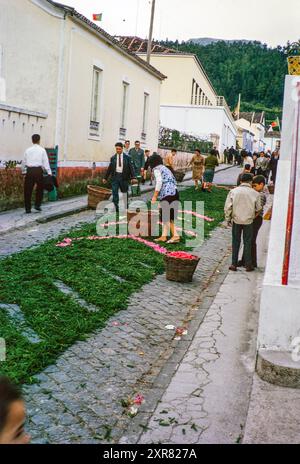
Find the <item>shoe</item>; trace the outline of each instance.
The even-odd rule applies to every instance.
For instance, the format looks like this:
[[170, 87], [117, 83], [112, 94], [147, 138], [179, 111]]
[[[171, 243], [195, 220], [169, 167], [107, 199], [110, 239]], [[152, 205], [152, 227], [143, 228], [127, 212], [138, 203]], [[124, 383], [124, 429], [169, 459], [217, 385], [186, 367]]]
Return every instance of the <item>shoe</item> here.
[[26, 214], [30, 214], [31, 212], [31, 210], [26, 210], [25, 212]]
[[236, 272], [237, 271], [237, 267], [233, 265], [232, 264], [229, 268], [229, 270]]
[[159, 238], [154, 240], [154, 242], [158, 243], [160, 242], [164, 243], [168, 241], [167, 237], [163, 238], [164, 237], [159, 237]]
[[252, 272], [256, 269], [252, 266], [250, 267], [246, 267], [246, 272]]
[[41, 212], [42, 211], [41, 207], [37, 206], [36, 206], [33, 208], [37, 211]]
[[244, 267], [244, 264], [242, 260], [238, 261], [237, 267]]
[[167, 241], [167, 244], [175, 244], [180, 243], [180, 238], [176, 239], [171, 239]]

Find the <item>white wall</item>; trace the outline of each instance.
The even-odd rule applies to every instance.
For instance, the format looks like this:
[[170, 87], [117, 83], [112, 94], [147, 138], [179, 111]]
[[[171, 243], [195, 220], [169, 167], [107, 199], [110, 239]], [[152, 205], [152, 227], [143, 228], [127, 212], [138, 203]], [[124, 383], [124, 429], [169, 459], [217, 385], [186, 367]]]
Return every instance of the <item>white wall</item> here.
[[[0, 160], [21, 160], [25, 149], [31, 144], [31, 135], [36, 132], [42, 135], [42, 145], [49, 147], [59, 144], [59, 165], [76, 167], [82, 163], [107, 163], [114, 150], [114, 144], [120, 137], [123, 80], [130, 84], [126, 138], [133, 140], [141, 139], [143, 117], [144, 93], [149, 94], [149, 106], [144, 146], [156, 151], [158, 143], [161, 79], [147, 70], [135, 60], [113, 46], [74, 17], [64, 19], [64, 12], [44, 0], [0, 0], [0, 99]], [[100, 100], [101, 111], [100, 124], [100, 133], [98, 138], [89, 136], [93, 70], [94, 65], [103, 70], [103, 76]]]
[[272, 152], [276, 149], [277, 143], [278, 141], [279, 143], [281, 139], [280, 137], [276, 138], [270, 137], [264, 137], [265, 148], [266, 152], [267, 150], [271, 150]]
[[[151, 55], [151, 65], [160, 70], [168, 78], [162, 83], [161, 104], [176, 104], [187, 105], [191, 104], [192, 90], [193, 79], [196, 82], [203, 92], [203, 97], [206, 96], [212, 105], [216, 105], [217, 97], [215, 90], [197, 59], [194, 55], [174, 54], [159, 54], [155, 53]], [[194, 100], [193, 104], [199, 105], [204, 103], [199, 103], [199, 93], [198, 98]], [[146, 59], [146, 55], [140, 54], [143, 59]]]
[[[21, 160], [24, 151], [31, 143], [31, 135], [36, 132], [41, 133], [43, 145], [53, 146], [55, 137], [58, 82], [59, 52], [60, 31], [63, 15], [60, 11], [54, 8], [47, 2], [41, 0], [37, 2], [46, 9], [41, 8], [29, 0], [0, 0], [0, 45], [2, 52], [1, 69], [2, 91], [0, 95], [0, 110], [1, 114], [0, 135], [0, 159], [6, 159]], [[44, 117], [39, 117], [37, 113], [43, 113]]]
[[[289, 351], [292, 339], [300, 335], [300, 313], [299, 309], [300, 297], [300, 245], [299, 241], [300, 233], [300, 203], [299, 199], [300, 193], [300, 160], [298, 160], [298, 171], [295, 209], [291, 253], [289, 286], [282, 286], [282, 276], [285, 248], [286, 230], [289, 195], [291, 164], [291, 159], [295, 148], [293, 142], [296, 131], [295, 114], [295, 108], [297, 104], [295, 97], [295, 84], [300, 81], [300, 77], [286, 76], [281, 153], [281, 157], [279, 161], [274, 199], [267, 263], [262, 293], [258, 340], [258, 349], [265, 350]], [[300, 153], [300, 144], [298, 140], [298, 153]]]
[[224, 108], [222, 107], [197, 107], [190, 105], [186, 106], [172, 105], [161, 105], [160, 119], [162, 126], [188, 133], [193, 135], [204, 136], [208, 136], [211, 134], [218, 134], [220, 138], [220, 141], [218, 149], [222, 154], [226, 147], [235, 146], [236, 143], [237, 129], [229, 118]]

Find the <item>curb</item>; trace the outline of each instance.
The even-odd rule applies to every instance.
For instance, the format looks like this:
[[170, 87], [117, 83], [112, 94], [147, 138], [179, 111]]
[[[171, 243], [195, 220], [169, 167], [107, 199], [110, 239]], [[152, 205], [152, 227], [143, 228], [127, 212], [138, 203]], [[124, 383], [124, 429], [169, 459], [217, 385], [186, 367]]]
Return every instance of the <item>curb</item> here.
[[[82, 212], [88, 210], [88, 206], [86, 205], [65, 211], [61, 212], [51, 213], [49, 215], [39, 218], [39, 217], [25, 224], [18, 226], [11, 227], [3, 231], [0, 230], [0, 237], [10, 233], [14, 231], [23, 230], [31, 227], [38, 224], [44, 224], [48, 222]], [[148, 193], [154, 190], [154, 186], [144, 188], [141, 194]], [[230, 166], [219, 169], [216, 173], [227, 170], [235, 166], [231, 165]], [[192, 176], [189, 176], [180, 183], [178, 184], [181, 185], [188, 181], [192, 180]]]

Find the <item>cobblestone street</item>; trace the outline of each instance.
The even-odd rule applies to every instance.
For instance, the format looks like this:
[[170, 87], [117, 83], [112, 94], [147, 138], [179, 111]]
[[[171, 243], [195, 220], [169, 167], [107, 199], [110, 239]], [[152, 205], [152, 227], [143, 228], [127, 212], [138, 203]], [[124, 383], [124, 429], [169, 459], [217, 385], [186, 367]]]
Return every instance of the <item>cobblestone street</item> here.
[[[168, 376], [160, 375], [161, 369], [173, 353], [180, 358], [188, 348], [194, 333], [204, 315], [196, 310], [201, 300], [206, 304], [204, 291], [209, 287], [209, 293], [216, 292], [219, 284], [212, 282], [219, 273], [218, 267], [227, 256], [230, 239], [230, 231], [219, 227], [197, 252], [201, 258], [193, 283], [185, 285], [166, 281], [164, 276], [159, 276], [151, 283], [145, 286], [142, 291], [131, 298], [127, 310], [121, 312], [109, 322], [106, 328], [93, 336], [87, 342], [78, 342], [62, 356], [55, 365], [48, 368], [37, 377], [41, 384], [26, 387], [26, 400], [29, 416], [29, 428], [36, 443], [45, 442], [56, 443], [117, 442], [128, 426], [131, 420], [124, 414], [125, 410], [121, 404], [122, 399], [141, 393], [145, 398], [145, 403], [140, 409], [142, 427], [142, 413], [155, 405], [160, 398], [173, 373], [172, 368]], [[174, 340], [174, 331], [166, 330], [167, 325], [186, 326], [189, 333], [180, 340]]]
[[[95, 333], [86, 341], [78, 342], [65, 352], [54, 365], [49, 367], [36, 377], [39, 383], [24, 388], [26, 402], [28, 410], [28, 427], [35, 443], [116, 443], [123, 440], [136, 441], [142, 430], [147, 430], [147, 423], [176, 372], [178, 364], [189, 349], [195, 335], [228, 272], [231, 231], [221, 226], [212, 232], [211, 238], [195, 251], [201, 258], [192, 284], [178, 284], [167, 281], [164, 275], [157, 276], [151, 283], [144, 286], [142, 291], [131, 296], [127, 311], [122, 311], [109, 320], [105, 329]], [[3, 257], [43, 242], [73, 228], [95, 221], [95, 211], [83, 211], [77, 214], [26, 229], [10, 232], [8, 241], [5, 235], [0, 237], [1, 253]], [[124, 405], [125, 399], [132, 398], [137, 394], [142, 394], [145, 400], [135, 418], [130, 418]], [[217, 182], [230, 185], [235, 182], [239, 169], [232, 168], [218, 174]], [[174, 330], [168, 330], [166, 326], [185, 327], [188, 333], [177, 339]], [[213, 356], [209, 333], [204, 349], [209, 357]], [[147, 192], [142, 198], [149, 199], [152, 192]], [[207, 323], [211, 323], [217, 316], [212, 315]], [[189, 180], [185, 185], [193, 184]]]

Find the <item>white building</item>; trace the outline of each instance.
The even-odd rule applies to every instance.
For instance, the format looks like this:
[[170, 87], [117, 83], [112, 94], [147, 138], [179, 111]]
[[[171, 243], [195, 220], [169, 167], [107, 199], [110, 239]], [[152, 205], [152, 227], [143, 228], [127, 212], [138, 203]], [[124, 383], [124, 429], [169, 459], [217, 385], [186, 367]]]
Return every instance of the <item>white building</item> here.
[[143, 145], [156, 149], [158, 144], [161, 83], [165, 77], [160, 72], [130, 51], [121, 47], [119, 42], [74, 9], [49, 0], [0, 0], [0, 159], [20, 160], [34, 133], [41, 133], [43, 146], [52, 147], [58, 145], [60, 173], [73, 176], [74, 170], [89, 168], [95, 163], [97, 167], [104, 169], [113, 153], [115, 142], [127, 138], [132, 140], [141, 139]]
[[201, 110], [197, 107], [192, 105], [161, 105], [161, 122], [162, 126], [174, 129], [204, 138], [209, 135], [212, 140], [216, 135], [217, 137], [216, 143], [221, 154], [227, 147], [236, 146], [236, 141], [237, 131], [234, 123], [227, 113], [225, 107], [221, 106], [210, 106], [202, 107]]
[[[200, 61], [196, 55], [172, 49], [153, 43], [151, 51], [151, 64], [168, 77], [162, 84], [161, 101], [161, 125], [167, 127], [202, 137], [218, 140], [218, 148], [221, 154], [227, 146], [236, 146], [237, 129], [233, 117], [224, 97], [218, 96]], [[146, 59], [146, 54], [148, 42], [137, 37], [119, 37], [120, 42], [130, 50], [138, 54], [141, 58]]]
[[264, 137], [265, 149], [266, 150], [270, 150], [271, 152], [276, 151], [280, 149], [281, 141], [281, 133], [277, 131], [273, 131], [269, 132], [266, 132]]
[[265, 112], [241, 112], [238, 118], [235, 122], [239, 130], [239, 136], [238, 140], [240, 147], [254, 152], [265, 151]]

